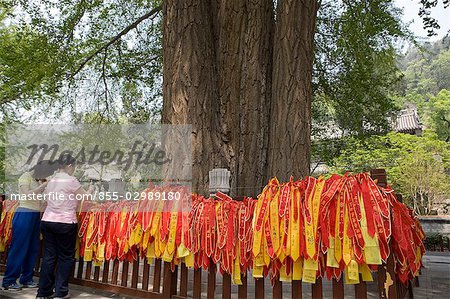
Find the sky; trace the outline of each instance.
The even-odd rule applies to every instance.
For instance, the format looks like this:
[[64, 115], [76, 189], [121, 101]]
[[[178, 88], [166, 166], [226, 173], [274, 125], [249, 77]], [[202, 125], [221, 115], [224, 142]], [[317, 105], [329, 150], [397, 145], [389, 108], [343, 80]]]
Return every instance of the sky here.
[[[403, 9], [403, 21], [406, 23], [410, 23], [409, 28], [416, 36], [425, 38], [427, 35], [427, 31], [423, 27], [422, 19], [418, 16], [419, 10], [421, 6], [418, 0], [395, 0], [396, 6]], [[428, 38], [429, 41], [435, 41], [443, 38], [447, 34], [450, 29], [450, 7], [444, 10], [442, 0], [439, 0], [438, 6], [431, 10], [431, 17], [434, 17], [438, 22], [441, 27], [436, 33], [439, 35]]]

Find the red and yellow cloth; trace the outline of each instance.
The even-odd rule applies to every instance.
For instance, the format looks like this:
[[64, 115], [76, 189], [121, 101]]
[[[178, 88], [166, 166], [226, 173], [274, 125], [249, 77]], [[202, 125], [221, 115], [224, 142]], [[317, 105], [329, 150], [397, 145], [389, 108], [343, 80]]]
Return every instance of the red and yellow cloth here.
[[[106, 260], [118, 259], [131, 261], [139, 256], [147, 258], [149, 264], [155, 257], [176, 265], [183, 261], [188, 267], [208, 269], [213, 262], [221, 273], [230, 273], [234, 283], [240, 284], [242, 275], [252, 270], [253, 277], [270, 277], [273, 282], [277, 279], [284, 281], [299, 280], [312, 283], [319, 277], [342, 279], [349, 284], [359, 283], [360, 275], [364, 281], [372, 281], [371, 271], [375, 271], [392, 253], [396, 264], [395, 271], [400, 281], [404, 282], [416, 276], [422, 266], [421, 258], [424, 253], [422, 228], [411, 210], [397, 200], [391, 187], [381, 188], [365, 173], [358, 174], [334, 175], [327, 179], [307, 177], [302, 180], [281, 183], [275, 178], [271, 179], [257, 199], [245, 198], [241, 201], [234, 200], [225, 194], [219, 193], [213, 198], [192, 194], [189, 211], [168, 207], [162, 201], [148, 200], [111, 202], [84, 207], [79, 214], [79, 254], [86, 260], [99, 264]], [[0, 226], [0, 250], [7, 246], [10, 239], [10, 229], [14, 206], [5, 200]], [[144, 191], [148, 193], [163, 190], [156, 186]]]

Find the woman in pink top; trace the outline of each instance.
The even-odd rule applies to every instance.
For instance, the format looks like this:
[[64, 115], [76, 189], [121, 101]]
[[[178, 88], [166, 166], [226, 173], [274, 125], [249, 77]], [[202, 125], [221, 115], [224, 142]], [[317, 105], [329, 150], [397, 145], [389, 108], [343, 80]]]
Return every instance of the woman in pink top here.
[[77, 233], [77, 221], [76, 212], [79, 201], [76, 197], [92, 193], [91, 187], [88, 192], [83, 189], [80, 183], [73, 175], [75, 168], [76, 159], [69, 155], [65, 155], [59, 159], [59, 172], [49, 181], [45, 191], [47, 206], [43, 215], [41, 223], [41, 230], [43, 238], [43, 257], [40, 275], [38, 294], [36, 298], [55, 298], [69, 298], [68, 281], [75, 262], [76, 239]]

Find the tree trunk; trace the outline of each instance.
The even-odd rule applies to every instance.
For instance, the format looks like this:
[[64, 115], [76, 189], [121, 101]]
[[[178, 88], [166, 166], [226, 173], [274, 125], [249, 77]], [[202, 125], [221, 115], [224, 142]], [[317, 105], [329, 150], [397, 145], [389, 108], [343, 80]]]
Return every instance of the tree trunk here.
[[[193, 130], [193, 191], [207, 193], [208, 171], [215, 167], [223, 167], [231, 170], [231, 194], [256, 196], [270, 177], [275, 174], [283, 181], [292, 174], [299, 177], [309, 173], [309, 163], [312, 60], [317, 0], [278, 0], [277, 21], [275, 25], [273, 0], [217, 0], [201, 1], [166, 0], [164, 4], [164, 52], [163, 123], [180, 124], [192, 123]], [[176, 151], [176, 144], [171, 148]]]
[[222, 149], [218, 166], [229, 168], [231, 172], [231, 192], [232, 196], [239, 195], [256, 196], [260, 191], [266, 180], [265, 169], [267, 159], [268, 131], [271, 90], [271, 69], [273, 34], [273, 6], [271, 0], [250, 1], [234, 0], [216, 1], [216, 9], [215, 40], [218, 77], [219, 110], [214, 118], [219, 121], [218, 134], [215, 144]]
[[310, 152], [311, 112], [312, 88], [312, 72], [314, 52], [314, 36], [318, 4], [317, 0], [280, 0], [277, 7], [277, 20], [274, 43], [272, 98], [271, 128], [270, 135], [270, 150], [268, 168], [268, 175], [277, 176], [279, 180], [286, 181], [291, 174], [299, 178], [309, 174]]
[[[211, 6], [208, 1], [196, 0], [165, 0], [163, 8], [164, 20], [163, 27], [163, 106], [162, 123], [167, 124], [192, 124], [192, 158], [193, 162], [192, 169], [193, 176], [192, 189], [197, 192], [207, 193], [208, 171], [212, 168], [214, 160], [213, 156], [214, 152], [210, 150], [212, 141], [212, 111], [217, 102], [217, 77], [214, 50], [212, 43], [213, 35], [212, 31]], [[179, 153], [177, 140], [168, 140], [167, 149], [169, 153], [175, 154]], [[173, 168], [171, 172], [177, 172]]]

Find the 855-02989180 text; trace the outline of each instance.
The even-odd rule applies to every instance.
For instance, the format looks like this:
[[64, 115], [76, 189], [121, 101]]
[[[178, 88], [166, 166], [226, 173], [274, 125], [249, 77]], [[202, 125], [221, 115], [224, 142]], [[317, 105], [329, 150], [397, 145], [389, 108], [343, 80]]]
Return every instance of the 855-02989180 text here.
[[137, 201], [139, 200], [172, 201], [177, 200], [177, 201], [181, 199], [181, 192], [170, 192], [164, 191], [158, 192], [127, 192], [123, 193], [115, 192], [110, 192], [107, 191], [103, 192], [96, 192], [93, 194], [93, 198], [100, 201], [104, 201], [127, 200], [133, 200]]

